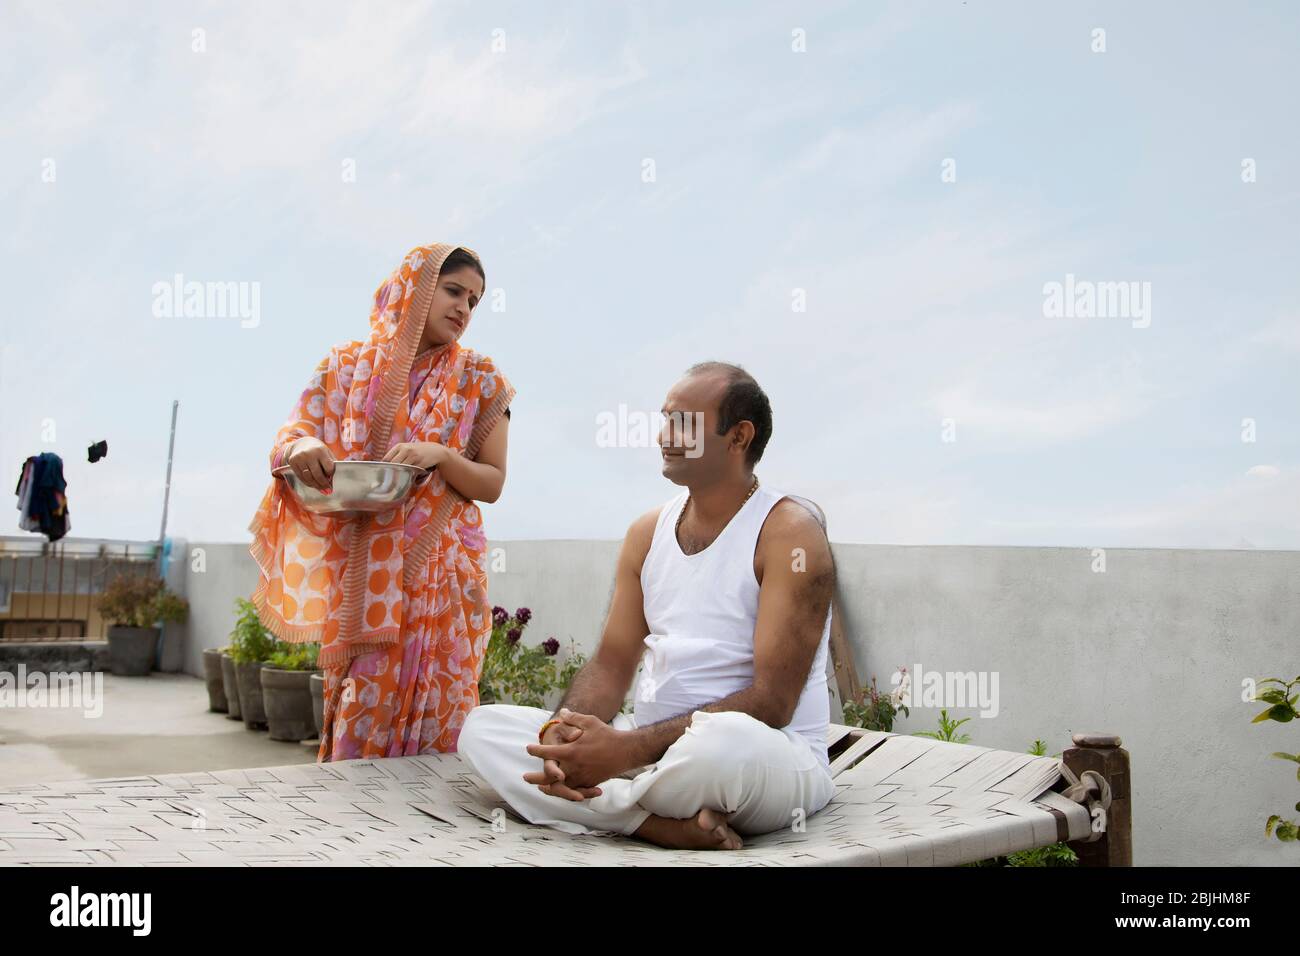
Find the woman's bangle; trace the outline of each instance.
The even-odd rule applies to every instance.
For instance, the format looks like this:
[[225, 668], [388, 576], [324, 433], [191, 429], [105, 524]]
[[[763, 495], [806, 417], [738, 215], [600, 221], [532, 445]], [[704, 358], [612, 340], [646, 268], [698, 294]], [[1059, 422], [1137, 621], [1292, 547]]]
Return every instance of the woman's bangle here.
[[544, 735], [550, 726], [561, 723], [564, 721], [554, 718], [544, 723], [538, 733], [538, 737], [539, 743], [544, 743]]
[[294, 445], [301, 440], [301, 435], [299, 438], [295, 438], [282, 445], [279, 452], [279, 462], [281, 466], [286, 464]]

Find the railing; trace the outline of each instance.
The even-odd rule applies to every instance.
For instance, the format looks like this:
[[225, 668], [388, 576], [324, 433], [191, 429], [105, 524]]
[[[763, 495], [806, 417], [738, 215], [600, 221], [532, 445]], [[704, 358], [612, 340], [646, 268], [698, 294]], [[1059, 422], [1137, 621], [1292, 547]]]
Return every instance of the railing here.
[[0, 537], [0, 643], [99, 640], [106, 640], [107, 625], [97, 611], [97, 597], [118, 574], [143, 571], [158, 560], [158, 542], [65, 538], [53, 543], [41, 539]]

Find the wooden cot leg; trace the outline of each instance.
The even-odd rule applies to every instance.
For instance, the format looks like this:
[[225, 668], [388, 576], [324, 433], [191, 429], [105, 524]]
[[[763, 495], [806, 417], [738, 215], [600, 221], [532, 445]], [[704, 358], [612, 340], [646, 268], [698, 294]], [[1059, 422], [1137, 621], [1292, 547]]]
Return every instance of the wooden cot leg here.
[[1062, 761], [1075, 775], [1081, 777], [1085, 771], [1097, 771], [1110, 785], [1112, 802], [1107, 812], [1107, 825], [1104, 834], [1094, 842], [1074, 841], [1067, 844], [1077, 853], [1080, 867], [1132, 867], [1130, 758], [1118, 735], [1097, 733], [1077, 733], [1072, 735], [1073, 747], [1064, 751]]

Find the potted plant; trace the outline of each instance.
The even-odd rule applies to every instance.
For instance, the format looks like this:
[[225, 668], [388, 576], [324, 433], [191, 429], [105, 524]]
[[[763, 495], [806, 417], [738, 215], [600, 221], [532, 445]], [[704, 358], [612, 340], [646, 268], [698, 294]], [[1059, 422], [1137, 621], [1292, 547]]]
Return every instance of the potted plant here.
[[228, 719], [237, 720], [242, 720], [238, 690], [238, 676], [234, 661], [231, 655], [233, 648], [229, 646], [220, 650], [220, 663], [223, 680], [223, 692], [227, 703], [226, 714]]
[[111, 673], [121, 676], [145, 676], [151, 671], [161, 630], [158, 623], [183, 622], [188, 614], [188, 605], [185, 600], [167, 589], [164, 581], [146, 573], [122, 573], [108, 582], [98, 600], [99, 612], [109, 622], [108, 639]]
[[314, 643], [295, 644], [279, 641], [260, 671], [263, 701], [271, 739], [295, 742], [311, 738], [317, 733], [310, 679], [316, 669], [319, 646]]
[[223, 649], [219, 648], [210, 648], [203, 651], [203, 665], [206, 685], [209, 701], [209, 710], [213, 712], [226, 713], [228, 709], [228, 704], [225, 693], [222, 663]]
[[236, 598], [239, 614], [232, 636], [230, 657], [234, 665], [241, 717], [248, 729], [266, 729], [267, 722], [262, 693], [260, 672], [265, 662], [275, 650], [276, 642], [270, 631], [262, 624], [256, 608], [249, 600]]

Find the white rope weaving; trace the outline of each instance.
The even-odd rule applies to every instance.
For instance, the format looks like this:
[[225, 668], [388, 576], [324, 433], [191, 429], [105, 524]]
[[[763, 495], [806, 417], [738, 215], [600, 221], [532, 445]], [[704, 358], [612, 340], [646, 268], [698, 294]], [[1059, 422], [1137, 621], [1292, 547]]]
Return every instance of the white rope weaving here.
[[1112, 795], [1109, 783], [1100, 773], [1091, 770], [1083, 772], [1082, 779], [1076, 775], [1062, 762], [1060, 766], [1060, 772], [1069, 785], [1062, 795], [1078, 803], [1087, 805], [1091, 820], [1091, 834], [1086, 838], [1086, 842], [1095, 842], [1105, 833], [1107, 822], [1107, 812], [1112, 802]]
[[1029, 754], [832, 726], [828, 740], [838, 751], [832, 762], [837, 794], [824, 809], [773, 833], [746, 837], [743, 850], [722, 852], [664, 850], [626, 837], [574, 836], [522, 821], [455, 753], [30, 785], [0, 784], [0, 865], [156, 865], [593, 866], [950, 866], [1089, 836], [1090, 816], [1079, 795], [1102, 811], [1090, 824], [1102, 827], [1110, 791], [1087, 774], [1070, 800], [1051, 788], [1061, 780], [1060, 761]]

